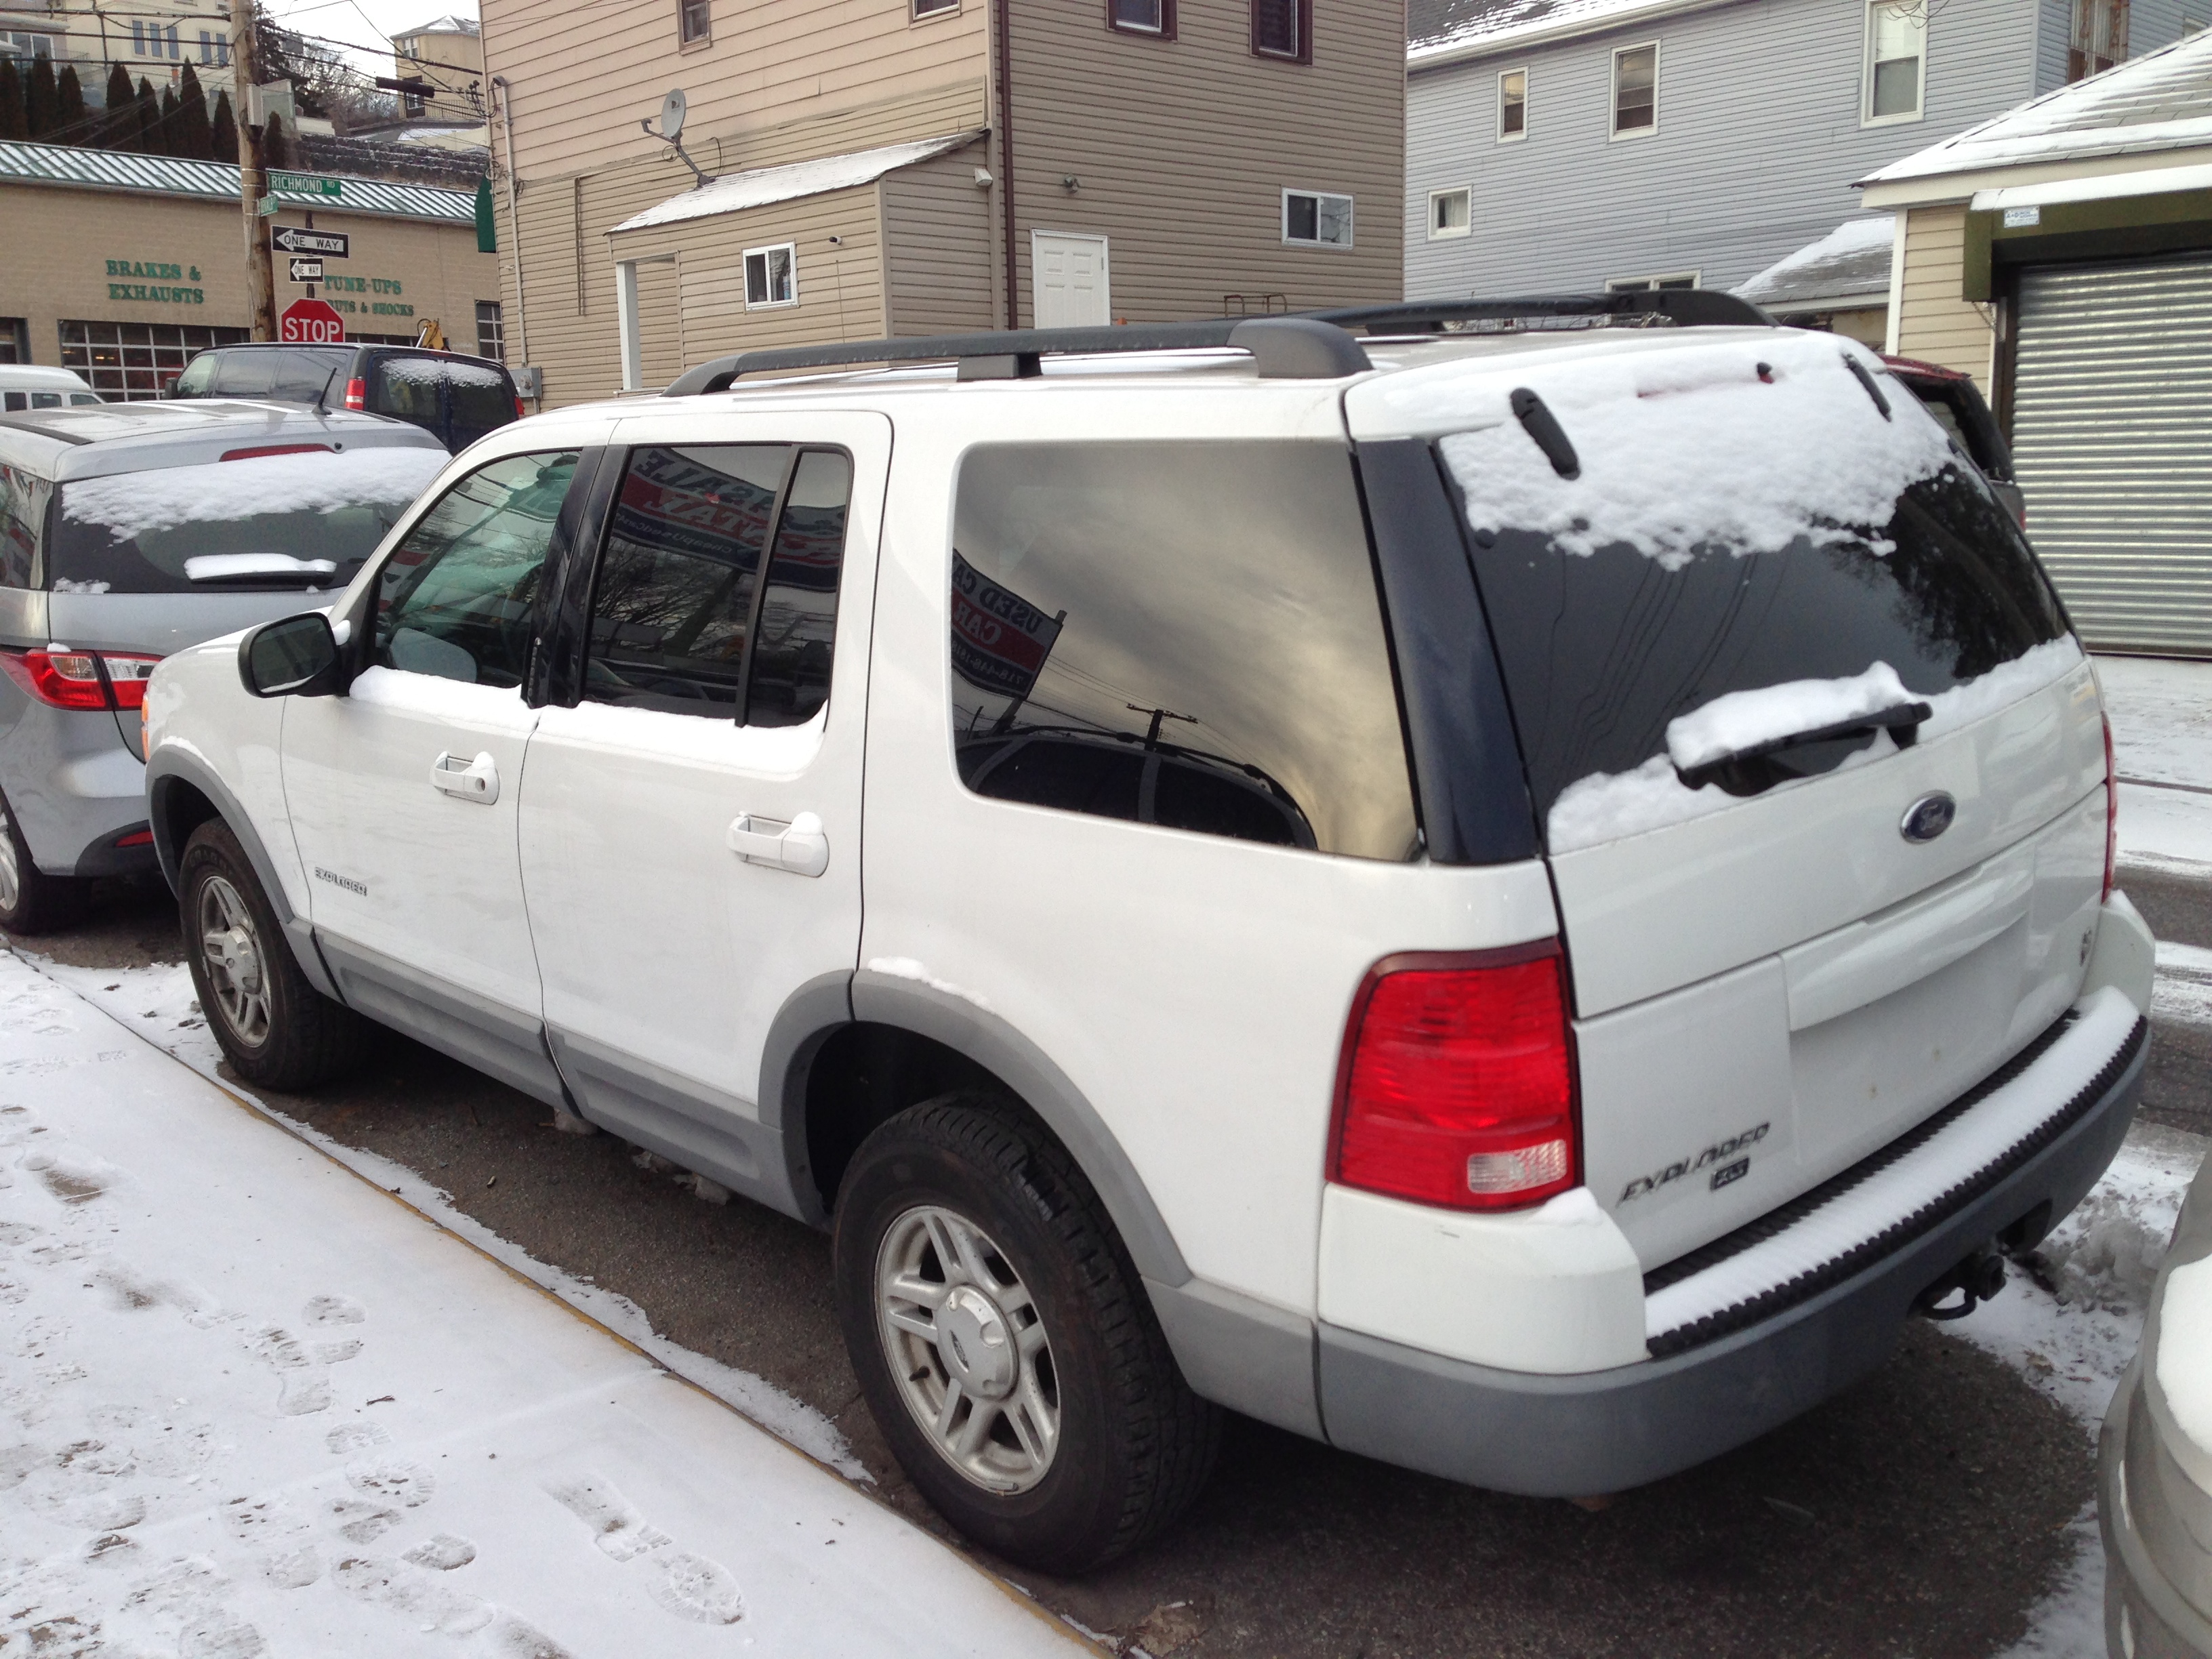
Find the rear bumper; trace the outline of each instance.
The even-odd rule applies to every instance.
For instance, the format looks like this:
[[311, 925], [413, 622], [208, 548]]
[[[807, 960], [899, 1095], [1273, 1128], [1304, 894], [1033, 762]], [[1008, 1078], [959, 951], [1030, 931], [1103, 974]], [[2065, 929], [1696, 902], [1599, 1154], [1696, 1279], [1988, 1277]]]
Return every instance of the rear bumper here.
[[2046, 1225], [2071, 1212], [2117, 1154], [2139, 1097], [2148, 1044], [2137, 1039], [2129, 1060], [2067, 1126], [1995, 1184], [1884, 1256], [1767, 1318], [1669, 1357], [1582, 1375], [1554, 1376], [1506, 1371], [1457, 1361], [1322, 1323], [1318, 1332], [1317, 1376], [1326, 1435], [1334, 1445], [1485, 1488], [1540, 1496], [1578, 1496], [1617, 1492], [1669, 1475], [1750, 1441], [1841, 1390], [1882, 1361], [1920, 1293], [1972, 1252], [2039, 1213]]

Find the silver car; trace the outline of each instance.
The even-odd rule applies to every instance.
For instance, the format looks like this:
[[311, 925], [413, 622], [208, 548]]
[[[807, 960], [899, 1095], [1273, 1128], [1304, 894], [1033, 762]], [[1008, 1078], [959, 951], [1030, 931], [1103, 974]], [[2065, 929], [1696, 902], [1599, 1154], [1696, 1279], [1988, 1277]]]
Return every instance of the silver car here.
[[78, 911], [84, 878], [156, 870], [143, 796], [139, 708], [154, 665], [173, 651], [298, 609], [343, 586], [447, 458], [434, 437], [417, 427], [369, 416], [233, 400], [0, 411], [0, 928], [33, 933], [65, 923]]
[[2099, 1509], [2106, 1559], [2106, 1621], [2111, 1659], [2212, 1659], [2212, 1161], [2208, 1161], [2191, 1185], [2151, 1297], [2140, 1352], [2117, 1389], [2100, 1434]]

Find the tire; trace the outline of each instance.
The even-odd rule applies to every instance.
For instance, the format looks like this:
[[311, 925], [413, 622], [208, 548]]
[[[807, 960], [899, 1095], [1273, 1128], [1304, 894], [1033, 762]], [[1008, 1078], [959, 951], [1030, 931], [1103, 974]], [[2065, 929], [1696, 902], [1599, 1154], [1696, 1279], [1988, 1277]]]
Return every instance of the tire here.
[[0, 798], [0, 927], [15, 935], [34, 935], [51, 932], [80, 920], [84, 909], [84, 884], [76, 878], [52, 877], [38, 869], [11, 805]]
[[[845, 1340], [874, 1416], [903, 1468], [941, 1515], [968, 1538], [1007, 1560], [1060, 1575], [1082, 1574], [1139, 1546], [1180, 1517], [1201, 1490], [1218, 1451], [1220, 1414], [1184, 1383], [1134, 1267], [1088, 1180], [1040, 1122], [1016, 1103], [990, 1095], [964, 1092], [921, 1104], [878, 1126], [855, 1154], [842, 1180], [836, 1219], [835, 1284]], [[935, 1426], [952, 1395], [948, 1432]]]
[[252, 867], [234, 833], [218, 818], [200, 824], [188, 839], [179, 864], [179, 925], [202, 1011], [234, 1069], [250, 1083], [288, 1092], [308, 1088], [354, 1067], [366, 1052], [371, 1028], [360, 1015], [319, 993], [302, 974]]

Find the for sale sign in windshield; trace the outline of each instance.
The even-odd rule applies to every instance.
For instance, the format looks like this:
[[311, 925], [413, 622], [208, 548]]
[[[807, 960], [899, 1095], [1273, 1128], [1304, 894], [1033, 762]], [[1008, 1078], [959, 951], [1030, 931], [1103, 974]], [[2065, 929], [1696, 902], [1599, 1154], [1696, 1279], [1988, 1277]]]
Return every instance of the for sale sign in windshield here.
[[1060, 630], [1062, 619], [1044, 614], [1018, 595], [981, 575], [954, 551], [951, 602], [951, 645], [954, 670], [978, 688], [1020, 698], [1028, 698]]

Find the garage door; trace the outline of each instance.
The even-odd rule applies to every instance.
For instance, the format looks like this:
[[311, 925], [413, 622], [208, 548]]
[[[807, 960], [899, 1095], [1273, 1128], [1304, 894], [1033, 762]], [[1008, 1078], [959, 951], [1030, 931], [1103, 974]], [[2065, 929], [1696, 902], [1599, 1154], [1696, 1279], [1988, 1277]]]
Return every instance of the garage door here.
[[2014, 412], [2014, 465], [2028, 504], [2030, 533], [2086, 641], [2094, 647], [2212, 657], [2212, 258], [2192, 258], [2106, 265], [2031, 267], [2021, 275]]

